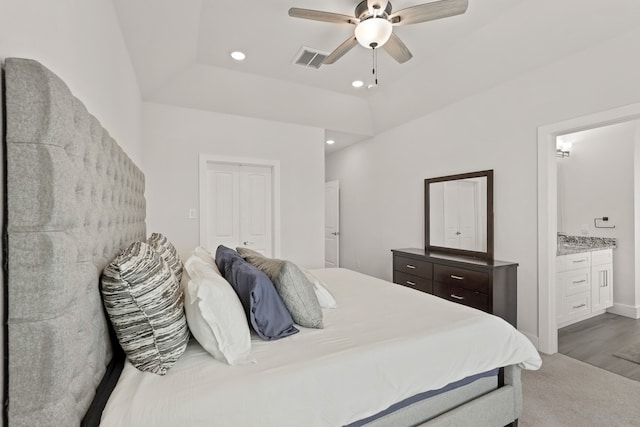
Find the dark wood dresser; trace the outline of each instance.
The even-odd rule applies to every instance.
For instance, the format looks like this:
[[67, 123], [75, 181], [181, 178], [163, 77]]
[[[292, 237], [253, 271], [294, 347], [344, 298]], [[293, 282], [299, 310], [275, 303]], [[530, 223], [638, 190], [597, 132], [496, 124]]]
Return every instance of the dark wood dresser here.
[[430, 252], [420, 249], [407, 248], [409, 249], [393, 249], [393, 282], [491, 313], [503, 318], [517, 328], [517, 263], [494, 260], [489, 261], [467, 257]]

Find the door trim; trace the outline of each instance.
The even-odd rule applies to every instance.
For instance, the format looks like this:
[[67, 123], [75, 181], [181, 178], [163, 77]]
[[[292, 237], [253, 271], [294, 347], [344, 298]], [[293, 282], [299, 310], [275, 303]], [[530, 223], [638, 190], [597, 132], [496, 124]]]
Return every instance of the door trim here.
[[212, 155], [199, 153], [199, 244], [203, 245], [206, 240], [206, 220], [202, 208], [206, 202], [206, 196], [205, 187], [207, 170], [210, 164], [227, 164], [243, 166], [258, 166], [271, 168], [272, 176], [272, 223], [273, 237], [272, 235], [273, 256], [277, 258], [280, 257], [281, 234], [280, 221], [280, 161], [267, 159], [225, 156]]
[[[538, 341], [537, 346], [540, 351], [547, 354], [555, 354], [558, 350], [558, 338], [556, 316], [556, 279], [555, 274], [556, 266], [557, 226], [557, 172], [555, 167], [556, 137], [560, 135], [596, 128], [633, 120], [640, 119], [640, 103], [637, 103], [552, 124], [539, 127], [537, 140], [538, 148]], [[636, 220], [635, 239], [636, 267], [640, 251], [640, 236]], [[639, 267], [635, 268], [636, 293], [638, 288], [637, 282], [640, 275]], [[634, 168], [640, 167], [635, 163]]]

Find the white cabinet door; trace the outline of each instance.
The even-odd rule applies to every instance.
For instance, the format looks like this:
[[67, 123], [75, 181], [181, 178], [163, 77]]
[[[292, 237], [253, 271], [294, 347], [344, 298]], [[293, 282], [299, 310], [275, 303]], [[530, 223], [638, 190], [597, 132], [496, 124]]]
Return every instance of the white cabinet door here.
[[593, 284], [592, 282], [592, 309], [593, 311], [605, 309], [613, 305], [613, 294], [612, 290], [613, 272], [612, 265], [606, 265], [594, 266], [592, 269]]
[[606, 250], [592, 252], [592, 265], [591, 269], [592, 281], [592, 311], [603, 310], [609, 307], [613, 306], [613, 275], [612, 252], [611, 248]]
[[206, 229], [206, 241], [203, 246], [214, 253], [219, 244], [235, 249], [238, 245], [250, 248], [272, 257], [272, 175], [270, 167], [262, 166], [246, 166], [234, 164], [216, 163], [210, 163], [207, 169], [204, 212], [202, 213]]

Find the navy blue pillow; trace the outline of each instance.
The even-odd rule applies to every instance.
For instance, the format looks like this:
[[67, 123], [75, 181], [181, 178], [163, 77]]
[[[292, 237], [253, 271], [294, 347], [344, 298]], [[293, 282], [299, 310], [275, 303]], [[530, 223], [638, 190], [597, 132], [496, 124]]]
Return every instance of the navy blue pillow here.
[[215, 257], [215, 261], [218, 268], [220, 272], [225, 279], [229, 280], [227, 276], [230, 274], [231, 265], [238, 260], [245, 261], [235, 250], [229, 248], [222, 245], [219, 245], [216, 251]]
[[292, 318], [271, 280], [261, 271], [246, 261], [235, 251], [220, 245], [216, 252], [216, 264], [225, 278], [232, 286], [238, 295], [247, 316], [249, 322], [260, 337], [265, 340], [275, 340], [300, 332], [295, 326]]

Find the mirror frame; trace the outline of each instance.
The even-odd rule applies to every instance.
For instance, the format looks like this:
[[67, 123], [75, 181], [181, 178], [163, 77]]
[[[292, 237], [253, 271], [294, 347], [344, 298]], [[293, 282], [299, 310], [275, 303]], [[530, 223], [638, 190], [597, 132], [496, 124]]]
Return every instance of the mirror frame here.
[[[425, 179], [425, 247], [427, 252], [438, 252], [455, 255], [459, 255], [482, 259], [489, 261], [493, 261], [494, 243], [494, 224], [493, 189], [493, 170], [485, 170], [481, 171], [451, 175], [433, 178]], [[430, 197], [429, 184], [435, 183], [473, 178], [478, 178], [481, 177], [487, 177], [487, 182], [486, 219], [487, 243], [485, 252], [468, 250], [439, 246], [433, 246], [430, 242], [430, 212], [429, 207]]]

